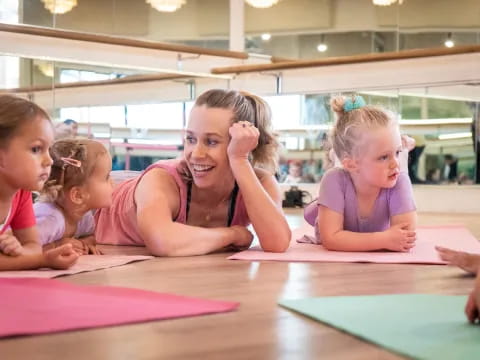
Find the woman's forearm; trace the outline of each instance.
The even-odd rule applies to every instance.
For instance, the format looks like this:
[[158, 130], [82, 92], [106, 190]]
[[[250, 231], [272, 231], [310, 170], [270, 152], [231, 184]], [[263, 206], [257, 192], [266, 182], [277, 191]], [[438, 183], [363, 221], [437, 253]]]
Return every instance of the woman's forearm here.
[[172, 222], [165, 224], [152, 223], [148, 224], [147, 221], [139, 220], [139, 229], [146, 246], [153, 255], [158, 256], [185, 256], [202, 255], [217, 251], [226, 247], [234, 242], [234, 231], [229, 228], [203, 228]]
[[291, 232], [280, 205], [275, 202], [264, 188], [248, 160], [243, 158], [235, 160], [230, 159], [230, 165], [234, 176], [242, 194], [248, 215], [251, 222], [259, 239], [261, 247], [266, 251], [277, 252], [284, 252], [288, 248], [291, 237]]

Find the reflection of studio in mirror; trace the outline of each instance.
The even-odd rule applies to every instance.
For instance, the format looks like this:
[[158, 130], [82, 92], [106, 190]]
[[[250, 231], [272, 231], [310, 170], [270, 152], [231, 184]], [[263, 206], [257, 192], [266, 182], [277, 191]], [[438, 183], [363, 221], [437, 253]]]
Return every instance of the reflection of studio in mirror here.
[[[48, 109], [58, 124], [71, 119], [78, 123], [78, 135], [98, 138], [110, 146], [119, 167], [140, 170], [157, 159], [179, 156], [181, 147], [181, 135], [195, 92], [187, 90], [187, 79], [182, 80], [183, 93], [172, 98], [172, 88], [179, 85], [178, 80], [139, 86], [132, 82], [114, 83], [129, 77], [158, 74], [138, 66], [127, 67], [89, 63], [85, 57], [69, 63], [57, 53], [48, 58], [43, 54], [29, 58], [0, 55], [0, 89], [12, 88], [29, 89], [18, 93], [33, 99]], [[454, 14], [447, 2], [438, 2], [433, 13], [426, 2], [413, 0], [392, 1], [382, 6], [375, 1], [359, 2], [355, 0], [340, 1], [333, 6], [332, 2], [311, 0], [304, 1], [282, 0], [270, 7], [268, 11], [256, 8], [254, 4], [245, 3], [245, 51], [293, 59], [317, 59], [423, 48], [452, 48], [480, 43], [478, 13], [480, 6], [477, 0], [459, 0]], [[88, 0], [31, 0], [27, 1], [1, 0], [0, 22], [25, 24], [99, 35], [114, 35], [126, 41], [130, 39], [164, 41], [224, 50], [229, 48], [229, 33], [228, 20], [231, 15], [228, 1], [213, 1], [206, 5], [200, 0], [177, 1], [180, 6], [165, 11], [159, 1], [131, 0], [115, 0], [107, 2]], [[479, 130], [471, 120], [478, 115], [479, 87], [477, 82], [429, 86], [409, 89], [393, 83], [374, 91], [343, 87], [342, 92], [355, 91], [363, 95], [368, 103], [386, 106], [399, 114], [402, 131], [416, 140], [416, 147], [410, 152], [408, 169], [413, 183], [423, 184], [478, 183], [478, 150], [475, 154], [473, 138]], [[329, 103], [331, 91], [308, 91], [303, 88], [310, 79], [304, 77], [296, 88], [285, 95], [272, 96], [275, 91], [256, 88], [255, 82], [243, 82], [242, 86], [265, 97], [272, 109], [274, 124], [284, 148], [280, 159], [279, 180], [288, 183], [318, 183], [326, 170], [334, 164], [327, 136], [334, 120]], [[227, 87], [231, 84], [204, 81], [204, 86]], [[225, 21], [208, 21], [212, 12]], [[201, 70], [208, 73], [215, 62]], [[352, 8], [356, 14], [354, 25], [351, 18]], [[9, 54], [15, 54], [15, 47], [9, 47]], [[192, 54], [188, 61], [200, 61]], [[103, 90], [93, 84], [103, 82]], [[295, 12], [299, 17], [285, 16]], [[286, 21], [269, 21], [280, 18]]]
[[[360, 92], [369, 104], [383, 107], [393, 111], [398, 116], [402, 134], [409, 135], [415, 142], [415, 146], [408, 152], [408, 173], [413, 184], [473, 184], [480, 180], [477, 175], [478, 164], [474, 139], [477, 129], [480, 95], [480, 91], [470, 84], [454, 84], [456, 85], [439, 87]], [[316, 95], [299, 96], [299, 101], [302, 105], [298, 107], [298, 129], [283, 130], [281, 140], [287, 150], [281, 158], [279, 180], [292, 184], [318, 182], [325, 171], [334, 165], [334, 159], [328, 137], [330, 127], [334, 120], [328, 105], [330, 96]], [[283, 101], [285, 108], [273, 108], [273, 113], [281, 116], [291, 105]]]

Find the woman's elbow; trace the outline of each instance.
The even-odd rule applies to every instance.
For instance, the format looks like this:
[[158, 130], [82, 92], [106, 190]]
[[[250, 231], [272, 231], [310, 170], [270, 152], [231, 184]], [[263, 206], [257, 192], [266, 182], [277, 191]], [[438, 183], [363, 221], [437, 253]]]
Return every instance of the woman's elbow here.
[[168, 241], [168, 237], [160, 236], [156, 236], [152, 235], [144, 237], [144, 242], [146, 247], [151, 255], [161, 257], [168, 257], [175, 256], [175, 249], [172, 243]]
[[280, 253], [286, 252], [290, 244], [291, 238], [291, 231], [288, 227], [285, 231], [272, 237], [273, 241], [266, 243], [262, 246], [262, 249], [267, 252]]

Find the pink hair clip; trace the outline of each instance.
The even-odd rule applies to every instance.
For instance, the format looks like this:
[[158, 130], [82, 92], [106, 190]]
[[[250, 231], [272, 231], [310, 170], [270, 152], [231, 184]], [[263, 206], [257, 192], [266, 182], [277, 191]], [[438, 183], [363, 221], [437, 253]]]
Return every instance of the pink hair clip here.
[[81, 167], [81, 161], [80, 161], [76, 159], [64, 157], [59, 158], [66, 164], [64, 165], [70, 165], [79, 168]]

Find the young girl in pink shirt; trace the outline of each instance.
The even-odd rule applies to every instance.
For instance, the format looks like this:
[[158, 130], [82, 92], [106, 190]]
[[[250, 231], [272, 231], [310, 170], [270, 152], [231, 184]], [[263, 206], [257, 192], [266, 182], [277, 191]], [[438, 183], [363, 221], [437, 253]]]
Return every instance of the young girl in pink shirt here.
[[48, 150], [53, 141], [53, 131], [51, 122], [45, 111], [30, 101], [12, 95], [0, 95], [0, 270], [17, 270], [47, 267], [62, 269], [67, 268], [75, 262], [78, 256], [70, 244], [42, 253], [42, 249], [38, 240], [38, 235], [33, 212], [31, 191], [40, 191], [49, 175], [52, 162]]

